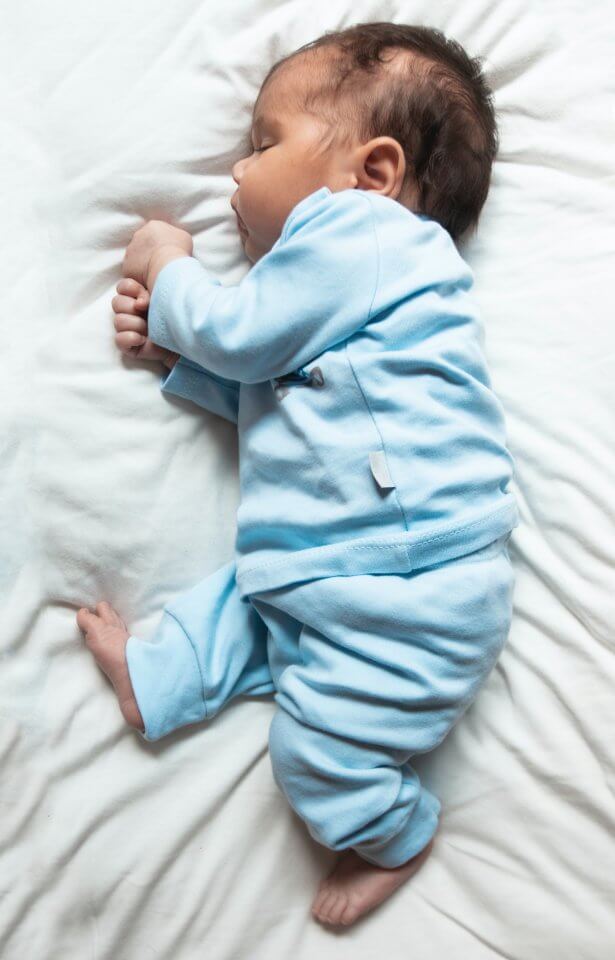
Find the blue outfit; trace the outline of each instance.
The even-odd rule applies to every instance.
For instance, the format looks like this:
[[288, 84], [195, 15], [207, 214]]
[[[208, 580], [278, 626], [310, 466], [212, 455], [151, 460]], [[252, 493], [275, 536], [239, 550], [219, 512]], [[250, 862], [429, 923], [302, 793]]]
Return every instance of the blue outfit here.
[[441, 225], [380, 194], [350, 189], [333, 193], [324, 186], [294, 206], [276, 243], [235, 286], [223, 286], [191, 256], [170, 261], [159, 273], [151, 296], [148, 323], [151, 340], [182, 355], [160, 386], [238, 424], [240, 489], [235, 559], [166, 605], [160, 625], [150, 643], [131, 636], [126, 649], [128, 668], [148, 740], [155, 740], [184, 725], [211, 718], [236, 695], [273, 693], [278, 707], [271, 724], [269, 746], [275, 780], [314, 838], [332, 849], [354, 848], [363, 858], [389, 868], [404, 862], [428, 844], [437, 826], [440, 803], [420, 782], [408, 758], [435, 748], [468, 706], [491, 670], [505, 642], [512, 613], [513, 574], [506, 546], [519, 515], [509, 484], [514, 462], [506, 447], [503, 410], [491, 388], [471, 294], [472, 274]]

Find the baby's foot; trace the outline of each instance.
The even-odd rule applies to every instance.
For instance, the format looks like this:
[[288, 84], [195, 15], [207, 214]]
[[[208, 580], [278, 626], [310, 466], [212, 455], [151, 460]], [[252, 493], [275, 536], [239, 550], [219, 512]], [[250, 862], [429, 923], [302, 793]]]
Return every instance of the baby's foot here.
[[128, 670], [125, 653], [126, 643], [130, 635], [124, 622], [107, 601], [96, 603], [96, 615], [86, 608], [79, 609], [77, 616], [78, 627], [84, 632], [87, 646], [92, 653], [97, 663], [110, 680], [115, 690], [121, 711], [127, 724], [144, 731], [143, 720], [136, 701]]
[[330, 925], [340, 924], [348, 926], [389, 897], [393, 892], [414, 874], [428, 857], [433, 845], [433, 838], [427, 846], [414, 857], [405, 863], [395, 868], [382, 868], [368, 862], [362, 858], [352, 849], [344, 850], [331, 874], [321, 883], [312, 905], [312, 914], [317, 920]]

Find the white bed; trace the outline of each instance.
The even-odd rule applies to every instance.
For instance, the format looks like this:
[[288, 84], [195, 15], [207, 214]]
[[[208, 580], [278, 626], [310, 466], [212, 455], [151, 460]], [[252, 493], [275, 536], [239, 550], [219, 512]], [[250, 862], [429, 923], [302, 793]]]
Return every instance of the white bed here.
[[[615, 590], [613, 252], [615, 236], [613, 2], [329, 2], [107, 0], [101, 5], [24, 0], [5, 6], [0, 44], [3, 67], [1, 124], [3, 377], [0, 407], [1, 661], [0, 678], [0, 952], [4, 960], [201, 960], [312, 960], [315, 956], [359, 960], [608, 960], [615, 940], [615, 745]], [[86, 650], [75, 621], [77, 608], [108, 598], [136, 634], [149, 637], [167, 600], [232, 558], [238, 497], [236, 435], [230, 423], [159, 392], [160, 366], [122, 360], [114, 344], [111, 305], [126, 243], [146, 218], [172, 219], [195, 235], [195, 254], [229, 284], [248, 271], [229, 201], [235, 187], [232, 176], [262, 77], [276, 59], [329, 29], [382, 19], [434, 24], [486, 59], [500, 120], [501, 149], [480, 230], [464, 251], [474, 270], [493, 382], [506, 410], [521, 516], [509, 547], [516, 572], [515, 616], [507, 648], [478, 699], [438, 750], [416, 766], [442, 800], [442, 824], [431, 859], [392, 899], [351, 928], [332, 931], [313, 921], [309, 909], [319, 880], [337, 856], [312, 840], [273, 782], [266, 746], [274, 700], [241, 698], [211, 722], [148, 745], [124, 725], [110, 686]]]

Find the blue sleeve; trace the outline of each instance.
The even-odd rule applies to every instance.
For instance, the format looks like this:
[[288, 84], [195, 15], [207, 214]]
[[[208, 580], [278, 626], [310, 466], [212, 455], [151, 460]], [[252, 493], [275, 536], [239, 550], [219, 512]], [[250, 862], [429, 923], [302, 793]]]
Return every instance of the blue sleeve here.
[[148, 332], [153, 342], [193, 360], [218, 376], [245, 383], [258, 383], [293, 371], [337, 343], [347, 339], [369, 322], [378, 279], [379, 259], [372, 206], [362, 191], [350, 189], [334, 193], [323, 187], [295, 206], [273, 248], [263, 256], [236, 286], [222, 286], [196, 259], [187, 256], [175, 259], [164, 266], [155, 280], [148, 315]]
[[190, 401], [234, 423], [238, 422], [239, 383], [216, 376], [185, 357], [180, 357], [170, 371], [162, 376], [160, 382], [161, 390]]

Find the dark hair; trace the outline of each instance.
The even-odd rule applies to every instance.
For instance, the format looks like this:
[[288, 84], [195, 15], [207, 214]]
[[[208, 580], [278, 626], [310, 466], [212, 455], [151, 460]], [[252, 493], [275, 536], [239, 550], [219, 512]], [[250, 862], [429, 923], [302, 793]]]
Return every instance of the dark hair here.
[[[482, 58], [470, 58], [461, 45], [434, 28], [386, 22], [358, 23], [342, 31], [330, 31], [290, 53], [271, 67], [260, 90], [280, 66], [299, 55], [324, 48], [331, 55], [323, 62], [316, 60], [317, 82], [308, 86], [298, 106], [329, 121], [333, 140], [359, 136], [363, 143], [376, 136], [392, 136], [404, 150], [407, 166], [403, 187], [412, 185], [418, 193], [418, 210], [442, 224], [456, 241], [468, 228], [475, 226], [488, 193], [492, 165], [498, 149], [498, 135], [491, 92], [482, 73]], [[387, 48], [409, 51], [411, 55], [395, 59], [392, 65], [380, 55]]]

